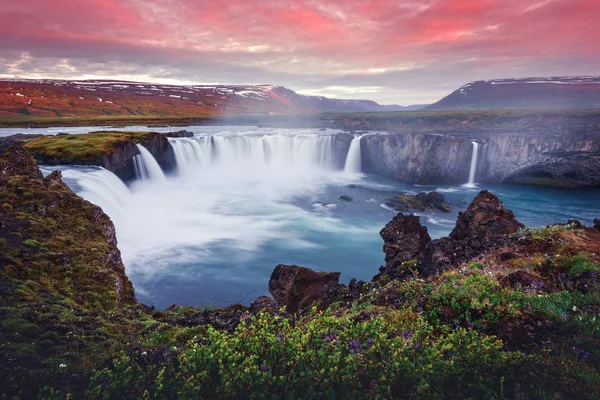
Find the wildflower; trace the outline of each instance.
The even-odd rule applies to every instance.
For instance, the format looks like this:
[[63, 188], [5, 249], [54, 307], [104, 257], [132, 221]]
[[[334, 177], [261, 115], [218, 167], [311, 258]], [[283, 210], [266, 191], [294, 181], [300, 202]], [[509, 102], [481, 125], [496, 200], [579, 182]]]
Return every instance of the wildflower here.
[[59, 363], [59, 368], [66, 368], [66, 364], [62, 363], [60, 365]]
[[143, 351], [141, 354], [141, 356], [146, 357], [147, 355], [147, 351]]
[[475, 327], [474, 323], [470, 321], [467, 321], [466, 323], [469, 328], [474, 329]]
[[583, 360], [588, 359], [588, 358], [590, 355], [591, 354], [583, 349], [579, 349], [579, 355]]
[[575, 312], [579, 309], [574, 305], [572, 308], [572, 311]]
[[324, 333], [321, 334], [321, 339], [325, 340], [328, 343], [332, 343], [337, 341], [337, 334], [336, 334], [332, 332], [328, 334]]
[[355, 354], [360, 352], [361, 348], [360, 342], [359, 341], [355, 339], [351, 339], [348, 343], [348, 348], [351, 354]]
[[369, 348], [373, 346], [375, 342], [372, 338], [368, 338], [366, 342], [366, 348]]
[[259, 369], [260, 369], [261, 372], [265, 373], [269, 371], [270, 367], [268, 365], [262, 364]]
[[413, 335], [413, 331], [411, 330], [407, 330], [402, 333], [404, 340], [410, 340]]
[[278, 342], [279, 342], [283, 341], [285, 337], [284, 333], [280, 333], [277, 338]]

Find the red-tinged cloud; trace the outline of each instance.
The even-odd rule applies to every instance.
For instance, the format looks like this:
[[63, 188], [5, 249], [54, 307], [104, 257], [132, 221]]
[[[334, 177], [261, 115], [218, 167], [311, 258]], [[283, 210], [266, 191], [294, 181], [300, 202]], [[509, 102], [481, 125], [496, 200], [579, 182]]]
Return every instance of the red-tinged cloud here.
[[593, 0], [276, 0], [269, 1], [247, 0], [3, 0], [0, 5], [0, 76], [43, 77], [102, 77], [191, 82], [252, 83], [275, 83], [310, 93], [402, 103], [434, 100], [467, 81], [502, 77], [591, 74], [597, 73], [600, 60], [600, 2]]

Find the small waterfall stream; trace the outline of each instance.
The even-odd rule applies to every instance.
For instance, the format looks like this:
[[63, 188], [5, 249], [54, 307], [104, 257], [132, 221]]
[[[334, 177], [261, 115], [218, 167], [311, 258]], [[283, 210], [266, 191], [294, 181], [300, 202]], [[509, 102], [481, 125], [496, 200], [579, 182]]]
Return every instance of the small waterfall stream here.
[[470, 168], [468, 181], [466, 185], [464, 186], [471, 187], [475, 187], [476, 185], [475, 181], [477, 164], [478, 160], [478, 153], [479, 145], [476, 141], [472, 141], [472, 154]]
[[134, 157], [134, 166], [137, 178], [141, 180], [161, 181], [165, 181], [166, 178], [162, 169], [156, 160], [152, 155], [146, 148], [139, 144], [136, 144], [137, 147], [140, 154], [139, 154]]
[[351, 142], [346, 159], [344, 169], [345, 172], [356, 173], [361, 173], [361, 136], [356, 136]]

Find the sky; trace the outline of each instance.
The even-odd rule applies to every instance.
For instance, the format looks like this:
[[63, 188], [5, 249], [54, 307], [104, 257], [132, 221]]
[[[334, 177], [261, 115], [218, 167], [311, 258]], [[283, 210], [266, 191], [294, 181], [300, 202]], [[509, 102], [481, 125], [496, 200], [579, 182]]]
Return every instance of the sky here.
[[353, 99], [370, 99], [385, 104], [432, 103], [471, 80], [536, 76], [591, 75], [600, 74], [600, 0], [294, 0], [0, 0], [0, 78], [115, 79], [184, 84], [271, 84], [284, 86], [303, 94]]

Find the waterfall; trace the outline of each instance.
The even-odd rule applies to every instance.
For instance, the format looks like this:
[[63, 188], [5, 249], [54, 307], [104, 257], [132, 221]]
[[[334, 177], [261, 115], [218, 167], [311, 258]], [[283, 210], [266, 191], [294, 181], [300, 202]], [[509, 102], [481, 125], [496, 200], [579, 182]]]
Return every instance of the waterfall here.
[[346, 172], [357, 173], [361, 172], [361, 146], [360, 144], [361, 136], [357, 136], [352, 140], [350, 145], [345, 163], [344, 170]]
[[304, 171], [317, 169], [334, 170], [333, 141], [334, 135], [328, 134], [301, 134], [266, 134], [258, 135], [254, 134], [234, 135], [221, 134], [197, 136], [190, 138], [169, 138], [174, 150], [179, 173], [183, 174], [197, 168], [216, 168], [221, 167], [230, 169], [261, 170], [276, 172], [283, 170], [295, 170]]
[[112, 218], [118, 217], [122, 218], [121, 211], [122, 207], [128, 203], [131, 199], [132, 194], [129, 188], [113, 173], [101, 167], [58, 166], [52, 167], [48, 166], [40, 166], [40, 169], [45, 176], [56, 170], [61, 170], [63, 181], [76, 193], [92, 203], [101, 207]]
[[160, 166], [156, 160], [152, 155], [146, 148], [139, 144], [136, 145], [140, 153], [134, 157], [134, 166], [137, 178], [141, 180], [148, 180], [165, 181], [166, 179], [164, 174]]
[[470, 187], [474, 187], [476, 186], [475, 181], [476, 172], [478, 157], [478, 151], [479, 145], [476, 141], [472, 141], [472, 152], [471, 163], [470, 167], [468, 183], [464, 186]]

